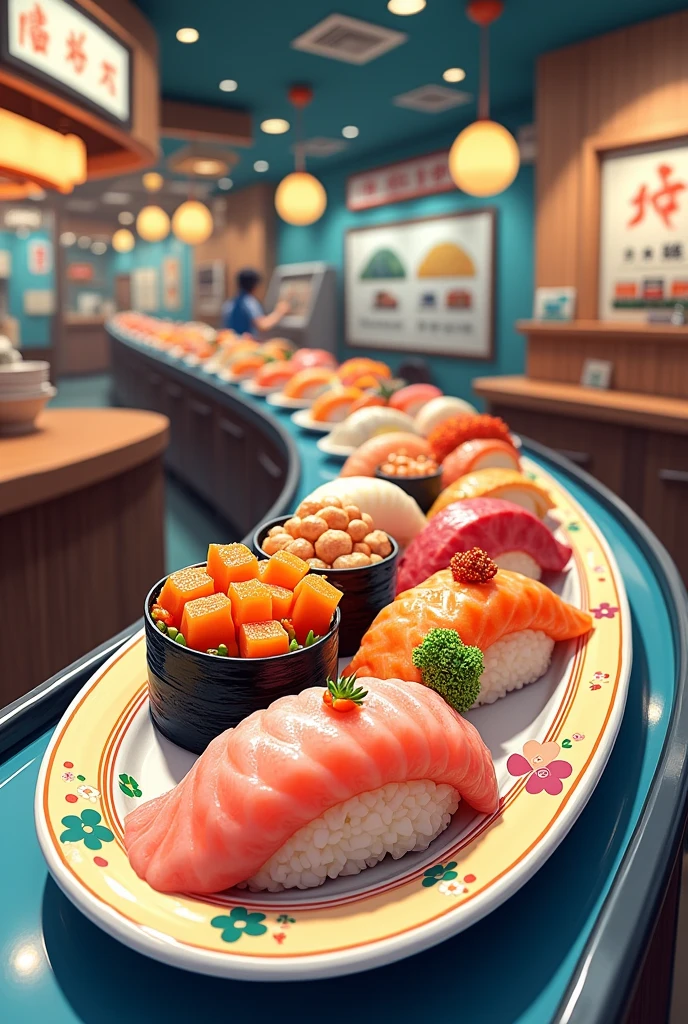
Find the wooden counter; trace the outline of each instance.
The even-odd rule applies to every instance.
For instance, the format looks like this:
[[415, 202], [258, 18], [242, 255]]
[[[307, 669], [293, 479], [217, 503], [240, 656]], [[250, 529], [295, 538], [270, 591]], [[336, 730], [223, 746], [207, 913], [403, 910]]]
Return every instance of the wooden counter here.
[[2, 670], [0, 674], [0, 704], [12, 700], [139, 617], [147, 588], [164, 574], [164, 492], [162, 458], [168, 439], [168, 421], [164, 416], [146, 412], [103, 409], [49, 409], [38, 420], [39, 429], [34, 434], [0, 439], [0, 624], [2, 635]]

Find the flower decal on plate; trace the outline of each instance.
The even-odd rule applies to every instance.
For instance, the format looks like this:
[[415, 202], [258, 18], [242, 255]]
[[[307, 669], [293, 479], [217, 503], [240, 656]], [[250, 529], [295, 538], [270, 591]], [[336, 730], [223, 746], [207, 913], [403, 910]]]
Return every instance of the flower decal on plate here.
[[592, 678], [596, 681], [607, 681], [609, 678], [609, 673], [604, 673], [599, 671], [595, 672]]
[[581, 528], [579, 522], [570, 522], [566, 527], [569, 532], [578, 532]]
[[585, 735], [581, 733], [577, 732], [576, 732], [572, 734], [572, 738], [575, 742], [579, 742], [585, 739]]
[[283, 927], [287, 927], [291, 924], [296, 923], [296, 919], [285, 913], [286, 914], [280, 914], [276, 919], [278, 924], [282, 925]]
[[467, 892], [467, 887], [459, 880], [451, 881], [441, 881], [438, 885], [437, 891], [443, 895], [453, 897], [457, 897]]
[[75, 777], [74, 773], [68, 771], [63, 773], [61, 777], [64, 782], [70, 782], [74, 781]]
[[251, 936], [261, 936], [267, 932], [267, 927], [262, 923], [267, 915], [256, 912], [250, 913], [243, 907], [234, 907], [228, 915], [220, 915], [212, 919], [210, 923], [212, 927], [221, 929], [221, 939], [225, 942], [237, 942], [243, 934]]
[[77, 793], [81, 798], [93, 803], [96, 803], [100, 795], [100, 791], [88, 785], [82, 785], [77, 788]]
[[142, 793], [136, 780], [132, 776], [125, 774], [120, 774], [118, 779], [120, 790], [127, 796], [135, 798], [141, 797]]
[[65, 843], [74, 843], [83, 842], [86, 848], [90, 850], [100, 850], [104, 843], [113, 841], [114, 837], [112, 832], [105, 826], [101, 824], [101, 814], [92, 809], [86, 809], [79, 815], [68, 815], [60, 820], [65, 830], [60, 836], [60, 842]]
[[457, 873], [454, 869], [457, 867], [457, 862], [451, 861], [445, 865], [438, 864], [426, 870], [422, 882], [423, 887], [431, 887], [440, 882], [453, 880], [457, 878]]
[[560, 794], [563, 788], [562, 780], [567, 778], [573, 773], [571, 764], [558, 758], [560, 750], [559, 744], [552, 741], [541, 743], [532, 739], [524, 744], [522, 754], [511, 754], [507, 762], [507, 769], [511, 775], [518, 777], [528, 775], [525, 790], [531, 794], [547, 793], [553, 796]]
[[603, 602], [595, 608], [590, 609], [591, 613], [594, 615], [595, 619], [601, 619], [606, 618], [613, 619], [620, 609], [616, 606], [612, 606], [607, 602]]

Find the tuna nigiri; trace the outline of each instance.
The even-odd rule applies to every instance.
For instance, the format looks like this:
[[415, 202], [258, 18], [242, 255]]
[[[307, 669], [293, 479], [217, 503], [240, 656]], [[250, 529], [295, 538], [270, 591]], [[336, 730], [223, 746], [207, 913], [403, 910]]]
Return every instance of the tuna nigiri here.
[[518, 453], [514, 446], [506, 441], [498, 439], [477, 439], [464, 442], [447, 455], [442, 464], [442, 485], [444, 489], [460, 477], [475, 470], [498, 467], [518, 470], [520, 465]]
[[[436, 692], [412, 682], [359, 678], [355, 683], [364, 693], [361, 705], [344, 714], [325, 704], [321, 687], [279, 699], [215, 739], [176, 788], [136, 809], [125, 820], [125, 844], [132, 868], [154, 888], [164, 892], [213, 893], [246, 881], [253, 890], [313, 887], [341, 874], [355, 874], [391, 854], [395, 859], [412, 850], [424, 850], [447, 825], [461, 798], [480, 812], [491, 813], [497, 808], [498, 792], [491, 755], [474, 727], [450, 708]], [[354, 837], [351, 818], [359, 819]]]
[[332, 386], [337, 379], [333, 371], [325, 368], [312, 367], [296, 371], [294, 375], [285, 385], [282, 393], [288, 398], [310, 400], [314, 399]]
[[502, 499], [478, 498], [452, 503], [439, 512], [411, 542], [398, 564], [397, 593], [418, 585], [434, 572], [448, 567], [453, 554], [477, 547], [483, 549], [501, 567], [517, 571], [531, 578], [540, 579], [542, 571], [562, 571], [571, 556], [571, 549], [556, 540], [550, 531], [534, 514], [517, 505]]
[[415, 457], [419, 455], [429, 453], [429, 447], [426, 439], [412, 433], [402, 432], [391, 432], [375, 436], [364, 442], [345, 462], [340, 473], [341, 477], [362, 476], [373, 477], [377, 467], [383, 463], [391, 453], [403, 450], [409, 455]]
[[281, 390], [286, 382], [292, 378], [296, 372], [291, 360], [279, 360], [265, 363], [257, 372], [254, 378], [255, 384], [262, 388], [270, 388], [276, 391]]
[[292, 360], [298, 370], [316, 367], [335, 369], [337, 365], [335, 357], [329, 352], [323, 349], [311, 348], [302, 348], [297, 350], [292, 357]]
[[326, 423], [340, 423], [350, 414], [352, 404], [362, 395], [362, 391], [354, 387], [348, 386], [329, 390], [318, 396], [311, 407], [311, 416], [314, 421]]
[[591, 615], [572, 607], [547, 587], [518, 573], [500, 569], [490, 582], [469, 584], [456, 582], [450, 569], [443, 569], [413, 589], [405, 591], [379, 613], [364, 636], [359, 650], [350, 665], [350, 670], [365, 675], [422, 681], [422, 674], [413, 661], [413, 651], [434, 628], [456, 630], [464, 644], [478, 647], [484, 654], [484, 670], [480, 678], [480, 692], [475, 705], [491, 703], [511, 691], [541, 678], [549, 665], [555, 642], [584, 636], [592, 626]]
[[428, 383], [416, 383], [401, 388], [391, 396], [389, 402], [390, 406], [415, 417], [422, 407], [434, 398], [441, 397], [443, 393], [440, 388]]
[[514, 469], [496, 468], [483, 469], [472, 472], [459, 478], [442, 491], [428, 512], [429, 520], [448, 505], [461, 500], [483, 497], [503, 498], [521, 506], [543, 518], [554, 505], [546, 490]]

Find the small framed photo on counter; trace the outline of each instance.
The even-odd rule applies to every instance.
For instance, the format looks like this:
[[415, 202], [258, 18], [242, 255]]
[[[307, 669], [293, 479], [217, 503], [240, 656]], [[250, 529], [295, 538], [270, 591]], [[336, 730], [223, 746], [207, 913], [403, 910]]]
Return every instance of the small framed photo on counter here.
[[538, 287], [535, 292], [533, 319], [540, 320], [572, 321], [575, 317], [577, 289], [573, 287], [564, 286], [562, 287]]
[[584, 361], [581, 377], [581, 385], [585, 387], [591, 387], [605, 390], [610, 388], [613, 368], [613, 362], [606, 360], [589, 358]]

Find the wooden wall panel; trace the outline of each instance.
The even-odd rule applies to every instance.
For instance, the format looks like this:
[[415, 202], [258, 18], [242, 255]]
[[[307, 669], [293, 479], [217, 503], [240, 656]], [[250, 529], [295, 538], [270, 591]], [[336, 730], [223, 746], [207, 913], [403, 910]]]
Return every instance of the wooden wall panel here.
[[603, 151], [656, 140], [688, 136], [688, 73], [685, 54], [688, 50], [688, 10], [625, 28], [542, 56], [537, 64], [536, 117], [538, 136], [536, 254], [536, 286], [574, 285], [579, 291], [577, 317], [584, 319], [597, 317], [597, 263], [599, 244], [598, 180], [599, 156]]

